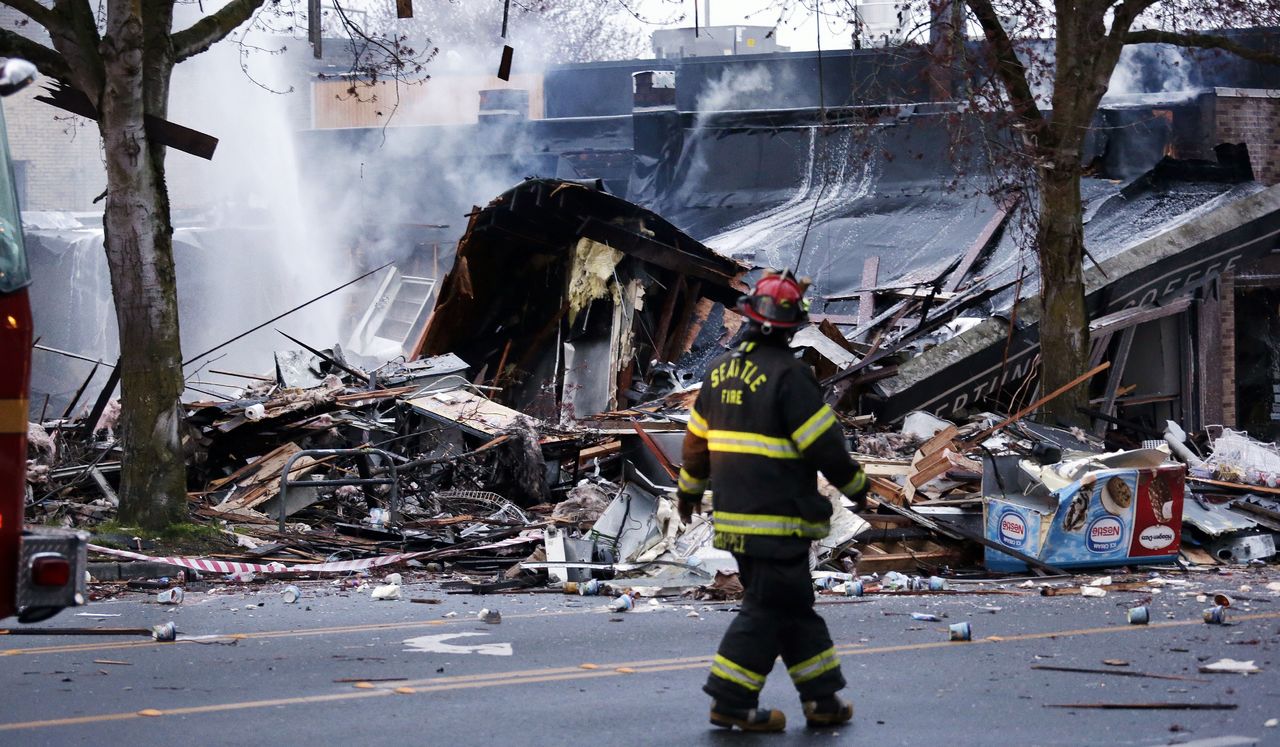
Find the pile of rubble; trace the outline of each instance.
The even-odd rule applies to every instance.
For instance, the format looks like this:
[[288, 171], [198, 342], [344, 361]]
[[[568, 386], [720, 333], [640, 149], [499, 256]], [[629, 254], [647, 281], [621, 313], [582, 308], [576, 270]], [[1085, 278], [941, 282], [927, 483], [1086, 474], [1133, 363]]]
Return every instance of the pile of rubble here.
[[[334, 348], [305, 355], [290, 353], [292, 377], [312, 376], [312, 387], [285, 387], [282, 378], [255, 377], [234, 402], [188, 402], [186, 425], [192, 519], [218, 526], [237, 546], [206, 560], [305, 570], [308, 565], [362, 560], [444, 564], [477, 579], [476, 588], [499, 590], [548, 583], [564, 588], [617, 579], [641, 593], [664, 594], [697, 589], [708, 598], [735, 594], [733, 557], [710, 546], [714, 525], [706, 515], [682, 525], [673, 502], [680, 447], [696, 384], [640, 406], [596, 414], [589, 420], [553, 425], [500, 404], [470, 380], [465, 363], [451, 354], [362, 371]], [[858, 430], [853, 453], [871, 477], [870, 509], [858, 516], [831, 485], [820, 485], [835, 506], [832, 534], [813, 547], [814, 580], [825, 589], [925, 588], [901, 573], [962, 579], [1028, 571], [1054, 576], [1081, 567], [1117, 567], [1172, 560], [1201, 565], [1266, 559], [1275, 554], [1273, 532], [1280, 530], [1279, 452], [1231, 430], [1221, 432], [1206, 460], [1193, 455], [1173, 426], [1167, 441], [1139, 450], [1113, 451], [1088, 434], [987, 414], [962, 425], [914, 412], [897, 431]], [[115, 441], [84, 438], [83, 422], [59, 420], [31, 425], [28, 520], [89, 528], [114, 514]], [[1191, 459], [1189, 473], [1173, 454]]]
[[[702, 515], [683, 525], [673, 503], [683, 434], [705, 363], [733, 342], [741, 321], [726, 310], [743, 288], [747, 268], [692, 241], [655, 215], [586, 185], [531, 179], [475, 213], [421, 333], [389, 362], [306, 345], [277, 353], [271, 373], [214, 372], [239, 381], [231, 397], [187, 402], [182, 442], [187, 457], [191, 519], [217, 528], [230, 541], [225, 551], [200, 559], [166, 558], [181, 566], [231, 575], [348, 572], [395, 564], [446, 564], [483, 591], [546, 585], [587, 590], [609, 580], [646, 594], [695, 593], [717, 599], [736, 593], [734, 557], [712, 547], [713, 520]], [[1280, 452], [1227, 429], [1196, 448], [1172, 422], [1161, 440], [1141, 440], [1124, 422], [1095, 434], [1040, 425], [1031, 418], [1066, 387], [1001, 415], [980, 412], [954, 422], [914, 411], [890, 429], [849, 411], [869, 383], [893, 374], [898, 358], [951, 317], [943, 314], [861, 344], [827, 318], [799, 330], [792, 345], [831, 384], [842, 424], [873, 485], [868, 510], [860, 514], [829, 485], [821, 485], [834, 507], [831, 534], [812, 546], [814, 582], [828, 590], [891, 588], [927, 593], [924, 577], [985, 578], [995, 573], [1061, 575], [1078, 568], [1116, 568], [1155, 563], [1209, 564], [1265, 560], [1276, 554], [1273, 533], [1280, 530]], [[119, 451], [113, 435], [113, 381], [85, 416], [31, 424], [28, 521], [90, 528], [115, 515]], [[95, 546], [95, 551], [148, 559], [144, 553]], [[1077, 382], [1108, 368], [1102, 362]]]

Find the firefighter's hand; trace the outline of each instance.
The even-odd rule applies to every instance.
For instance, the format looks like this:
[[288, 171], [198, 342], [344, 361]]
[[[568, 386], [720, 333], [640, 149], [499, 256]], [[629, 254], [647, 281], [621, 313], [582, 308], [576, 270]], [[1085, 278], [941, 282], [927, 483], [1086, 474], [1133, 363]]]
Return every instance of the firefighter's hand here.
[[870, 487], [870, 481], [863, 470], [859, 469], [858, 473], [854, 480], [855, 486], [853, 490], [845, 495], [854, 503], [855, 511], [863, 511], [867, 508], [866, 500]]
[[700, 509], [701, 503], [700, 496], [696, 498], [683, 493], [679, 493], [677, 499], [677, 505], [678, 513], [682, 522], [686, 524], [692, 523], [691, 522], [694, 511]]

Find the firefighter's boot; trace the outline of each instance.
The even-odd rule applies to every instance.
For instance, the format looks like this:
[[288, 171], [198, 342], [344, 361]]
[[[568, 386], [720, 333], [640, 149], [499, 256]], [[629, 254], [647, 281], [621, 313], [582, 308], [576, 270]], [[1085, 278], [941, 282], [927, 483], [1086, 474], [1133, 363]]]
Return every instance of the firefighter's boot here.
[[837, 696], [833, 695], [828, 697], [802, 703], [808, 727], [813, 728], [820, 728], [834, 726], [848, 722], [852, 720], [854, 712], [853, 704]]
[[734, 708], [714, 700], [710, 712], [710, 722], [717, 726], [729, 729], [736, 727], [746, 732], [780, 732], [785, 730], [786, 722], [785, 714], [781, 710], [752, 708]]

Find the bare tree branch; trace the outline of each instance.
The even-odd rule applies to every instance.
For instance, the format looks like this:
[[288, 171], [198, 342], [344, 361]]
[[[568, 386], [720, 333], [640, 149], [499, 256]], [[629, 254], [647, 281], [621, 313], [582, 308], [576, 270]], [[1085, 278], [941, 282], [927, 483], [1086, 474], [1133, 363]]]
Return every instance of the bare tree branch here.
[[1129, 31], [1132, 25], [1139, 15], [1160, 0], [1123, 0], [1115, 9], [1113, 16], [1111, 30], [1108, 36], [1117, 41], [1122, 40]]
[[206, 50], [252, 17], [263, 4], [265, 0], [233, 0], [212, 15], [206, 16], [185, 30], [176, 32], [172, 36], [175, 63], [179, 63]]
[[101, 39], [98, 23], [98, 15], [87, 0], [58, 0], [45, 28], [50, 35], [53, 49], [61, 55], [69, 72], [68, 83], [85, 93], [97, 105], [106, 79], [100, 47]]
[[68, 83], [72, 82], [70, 68], [63, 56], [51, 49], [10, 30], [0, 28], [0, 55], [21, 58], [35, 64], [42, 74]]
[[1236, 43], [1224, 36], [1212, 34], [1189, 32], [1172, 32], [1157, 30], [1140, 30], [1127, 33], [1123, 41], [1127, 45], [1150, 43], [1160, 43], [1186, 47], [1219, 49], [1230, 52], [1240, 57], [1253, 61], [1276, 65], [1280, 65], [1280, 54], [1263, 50], [1257, 50]]
[[1038, 106], [1028, 80], [1027, 70], [1017, 55], [1012, 42], [1002, 24], [999, 16], [992, 4], [991, 0], [966, 0], [966, 4], [975, 15], [996, 58], [996, 70], [1004, 84], [1015, 110], [1020, 116], [1038, 123], [1043, 122], [1043, 115]]
[[37, 23], [47, 28], [49, 25], [54, 12], [50, 9], [40, 4], [35, 0], [3, 0], [0, 4], [8, 6], [22, 13]]

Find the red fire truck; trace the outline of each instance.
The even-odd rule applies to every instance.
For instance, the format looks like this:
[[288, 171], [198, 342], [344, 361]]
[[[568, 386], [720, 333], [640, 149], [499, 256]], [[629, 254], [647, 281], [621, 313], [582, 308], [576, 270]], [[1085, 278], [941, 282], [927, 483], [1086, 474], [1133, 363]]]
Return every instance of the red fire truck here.
[[[85, 603], [87, 539], [83, 534], [64, 530], [23, 526], [27, 448], [28, 407], [33, 326], [27, 287], [30, 283], [21, 229], [21, 222], [5, 125], [0, 112], [0, 619], [16, 614], [20, 622], [33, 622], [48, 618], [66, 607]], [[16, 59], [0, 60], [0, 96], [7, 96], [33, 82], [37, 69], [28, 62]]]

